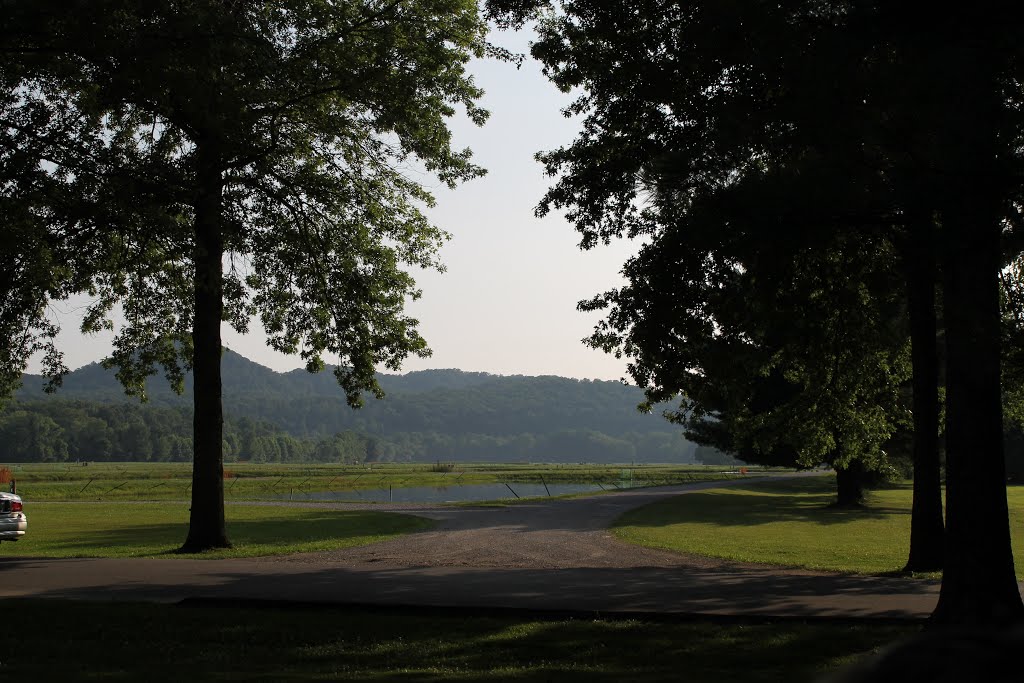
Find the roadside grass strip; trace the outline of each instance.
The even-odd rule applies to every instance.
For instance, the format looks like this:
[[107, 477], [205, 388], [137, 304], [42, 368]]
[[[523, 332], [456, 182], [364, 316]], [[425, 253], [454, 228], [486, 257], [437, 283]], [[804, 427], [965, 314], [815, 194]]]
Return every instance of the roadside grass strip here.
[[[25, 506], [29, 521], [29, 531], [20, 541], [0, 544], [0, 557], [21, 556], [62, 558], [95, 557], [178, 557], [175, 551], [184, 541], [188, 531], [189, 507], [183, 503], [37, 503]], [[433, 521], [405, 514], [371, 511], [344, 511], [273, 506], [230, 505], [226, 509], [228, 537], [235, 547], [186, 557], [234, 558], [336, 550], [381, 541], [401, 534], [424, 530], [433, 526]]]
[[664, 623], [504, 616], [490, 617], [335, 608], [295, 609], [88, 603], [41, 600], [5, 600], [5, 613], [17, 616], [17, 635], [0, 659], [0, 675], [6, 680], [94, 681], [300, 681], [355, 680], [464, 681], [655, 681], [784, 683], [811, 680], [919, 630], [920, 626], [883, 624], [785, 623], [726, 624], [710, 622]]
[[[906, 561], [909, 548], [912, 488], [908, 482], [868, 492], [864, 509], [842, 509], [829, 506], [835, 499], [835, 479], [831, 476], [783, 480], [691, 493], [629, 511], [613, 523], [614, 533], [621, 539], [644, 546], [737, 561], [851, 573], [872, 574], [900, 572]], [[1024, 486], [1010, 486], [1007, 490], [1015, 564], [1019, 580], [1024, 578]]]

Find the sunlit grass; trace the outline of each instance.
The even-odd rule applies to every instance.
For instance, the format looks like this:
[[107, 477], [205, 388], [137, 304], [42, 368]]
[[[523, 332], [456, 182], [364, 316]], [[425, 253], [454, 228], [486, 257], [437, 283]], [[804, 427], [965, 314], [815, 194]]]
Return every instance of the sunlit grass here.
[[[834, 499], [834, 477], [825, 476], [732, 487], [689, 494], [652, 504], [626, 513], [615, 524], [615, 533], [624, 540], [647, 546], [739, 561], [857, 573], [898, 572], [905, 564], [909, 547], [912, 489], [908, 483], [869, 492], [866, 507], [860, 511], [828, 507]], [[1013, 545], [1018, 578], [1024, 578], [1024, 487], [1012, 486], [1007, 489]]]
[[771, 682], [810, 681], [829, 670], [918, 630], [914, 626], [775, 623], [725, 624], [708, 622], [664, 623], [578, 619], [545, 620], [534, 617], [484, 617], [326, 608], [317, 610], [80, 603], [17, 600], [5, 602], [4, 612], [17, 616], [17, 633], [0, 666], [6, 681], [54, 680], [237, 681], [411, 680], [420, 681], [604, 681]]
[[[173, 551], [182, 544], [188, 531], [189, 510], [185, 503], [29, 503], [25, 508], [29, 521], [28, 533], [18, 542], [0, 544], [0, 556], [73, 557], [174, 557]], [[204, 557], [247, 557], [334, 550], [375, 542], [432, 526], [434, 522], [418, 517], [394, 513], [370, 511], [345, 511], [267, 506], [229, 505], [226, 510], [228, 536], [235, 548], [204, 553]]]

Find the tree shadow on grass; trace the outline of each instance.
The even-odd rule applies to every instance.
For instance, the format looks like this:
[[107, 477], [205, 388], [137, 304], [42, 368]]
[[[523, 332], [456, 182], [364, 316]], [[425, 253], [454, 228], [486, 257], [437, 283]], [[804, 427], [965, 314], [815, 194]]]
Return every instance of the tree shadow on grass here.
[[[193, 680], [321, 680], [325, 677], [366, 680], [446, 681], [455, 678], [467, 681], [648, 681], [663, 680], [764, 682], [809, 680], [838, 662], [916, 632], [916, 627], [878, 624], [722, 623], [662, 623], [640, 620], [616, 621], [555, 618], [533, 615], [492, 617], [395, 609], [384, 611], [340, 606], [316, 609], [194, 607], [186, 609], [163, 605], [109, 605], [59, 602], [19, 601], [19, 647], [5, 658], [5, 672], [28, 679], [79, 680], [84, 662], [94, 675], [115, 673], [126, 680], [177, 681], [185, 671]], [[97, 661], [94, 654], [111, 643], [117, 643], [117, 657]], [[82, 623], [91, 624], [83, 634]]]
[[758, 525], [783, 522], [798, 522], [822, 525], [839, 525], [861, 520], [877, 520], [895, 516], [910, 516], [910, 509], [872, 502], [869, 493], [867, 505], [854, 508], [835, 506], [835, 492], [830, 486], [831, 480], [812, 479], [808, 478], [733, 486], [726, 489], [697, 492], [658, 502], [626, 513], [614, 523], [615, 527], [635, 525], [657, 527], [685, 523], [705, 524], [725, 527]]

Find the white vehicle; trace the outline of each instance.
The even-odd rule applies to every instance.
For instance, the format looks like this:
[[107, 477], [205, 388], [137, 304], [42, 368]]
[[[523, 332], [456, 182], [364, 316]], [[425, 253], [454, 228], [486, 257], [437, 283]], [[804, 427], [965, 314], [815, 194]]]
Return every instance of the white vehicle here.
[[25, 534], [27, 527], [27, 518], [23, 511], [23, 503], [21, 498], [14, 494], [0, 492], [0, 541], [15, 541]]

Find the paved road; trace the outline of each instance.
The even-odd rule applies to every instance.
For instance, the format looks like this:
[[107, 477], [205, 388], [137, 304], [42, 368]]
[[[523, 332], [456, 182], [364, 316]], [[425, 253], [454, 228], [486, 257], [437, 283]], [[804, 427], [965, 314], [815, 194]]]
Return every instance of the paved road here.
[[[0, 597], [27, 597], [178, 602], [187, 599], [263, 600], [400, 606], [496, 608], [606, 613], [652, 613], [814, 618], [821, 617], [925, 618], [937, 602], [938, 582], [890, 578], [851, 576], [766, 568], [640, 548], [619, 542], [606, 531], [607, 524], [628, 509], [671, 496], [724, 485], [717, 483], [643, 489], [575, 499], [564, 499], [489, 508], [402, 505], [390, 507], [439, 520], [436, 529], [346, 551], [239, 560], [153, 559], [117, 560], [100, 559], [56, 560], [0, 557]], [[344, 509], [344, 504], [323, 504]]]

